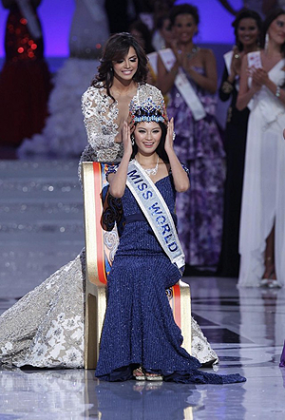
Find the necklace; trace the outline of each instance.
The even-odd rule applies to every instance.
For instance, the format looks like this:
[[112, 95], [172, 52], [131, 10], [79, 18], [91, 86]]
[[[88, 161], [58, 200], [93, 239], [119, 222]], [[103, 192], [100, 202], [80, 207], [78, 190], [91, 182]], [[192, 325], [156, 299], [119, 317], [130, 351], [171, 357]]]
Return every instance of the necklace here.
[[192, 57], [196, 55], [199, 50], [199, 47], [195, 46], [193, 46], [192, 50], [188, 53], [186, 54], [188, 59], [190, 60]]
[[153, 175], [154, 176], [157, 174], [159, 161], [159, 155], [157, 158], [157, 162], [154, 168], [150, 168], [148, 169], [142, 168], [147, 175], [149, 176]]

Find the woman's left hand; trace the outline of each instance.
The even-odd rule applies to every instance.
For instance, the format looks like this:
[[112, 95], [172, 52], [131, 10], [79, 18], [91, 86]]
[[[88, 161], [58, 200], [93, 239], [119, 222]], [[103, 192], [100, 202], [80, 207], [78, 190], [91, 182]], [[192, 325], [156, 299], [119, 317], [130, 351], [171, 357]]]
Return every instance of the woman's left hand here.
[[171, 119], [168, 123], [167, 134], [166, 133], [165, 144], [165, 151], [168, 152], [169, 150], [173, 150], [173, 144], [175, 136], [174, 127], [174, 122], [172, 117]]

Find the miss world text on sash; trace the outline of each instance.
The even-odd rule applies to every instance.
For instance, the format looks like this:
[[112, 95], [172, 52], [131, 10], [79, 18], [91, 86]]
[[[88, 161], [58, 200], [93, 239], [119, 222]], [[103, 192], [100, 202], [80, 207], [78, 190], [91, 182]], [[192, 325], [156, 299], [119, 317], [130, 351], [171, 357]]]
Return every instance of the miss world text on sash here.
[[176, 264], [179, 269], [185, 265], [185, 260], [181, 245], [179, 241], [175, 225], [170, 212], [164, 200], [159, 191], [153, 182], [145, 173], [137, 161], [134, 160], [129, 163], [127, 178], [127, 185], [138, 203], [153, 231], [162, 248], [169, 258], [172, 263]]

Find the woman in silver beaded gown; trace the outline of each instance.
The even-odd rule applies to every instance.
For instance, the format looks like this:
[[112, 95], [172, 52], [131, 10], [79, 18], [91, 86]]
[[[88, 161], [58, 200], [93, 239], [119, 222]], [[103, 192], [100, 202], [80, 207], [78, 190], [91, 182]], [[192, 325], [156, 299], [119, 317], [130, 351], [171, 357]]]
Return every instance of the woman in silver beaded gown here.
[[[0, 316], [0, 362], [17, 366], [31, 365], [36, 367], [59, 368], [84, 368], [84, 306], [85, 272], [85, 254], [83, 250], [77, 257], [52, 275], [40, 285], [26, 295]], [[127, 33], [113, 35], [107, 42], [96, 79], [83, 95], [82, 100], [82, 107], [89, 144], [83, 152], [81, 161], [119, 162], [122, 156], [121, 129], [123, 123], [128, 117], [130, 100], [134, 97], [142, 95], [151, 96], [154, 101], [163, 101], [162, 93], [156, 88], [145, 83], [147, 72], [147, 60], [143, 51], [135, 39]], [[217, 361], [217, 356], [210, 346], [196, 322], [192, 318], [192, 355], [199, 359], [200, 363], [213, 363]]]

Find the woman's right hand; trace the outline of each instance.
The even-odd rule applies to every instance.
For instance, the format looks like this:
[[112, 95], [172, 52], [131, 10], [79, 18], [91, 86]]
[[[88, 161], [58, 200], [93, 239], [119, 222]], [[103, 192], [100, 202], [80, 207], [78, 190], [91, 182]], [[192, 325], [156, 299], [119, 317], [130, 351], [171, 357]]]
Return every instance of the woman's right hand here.
[[260, 68], [251, 68], [252, 85], [252, 89], [256, 92], [260, 90], [263, 85], [265, 85], [268, 78], [268, 74], [267, 73], [264, 69]]

